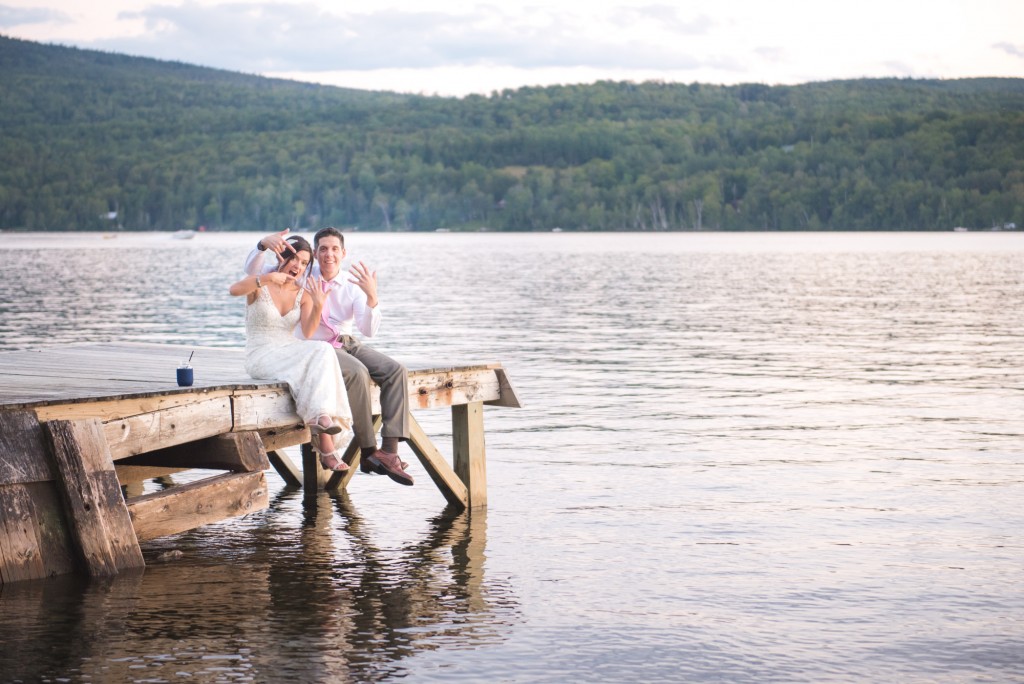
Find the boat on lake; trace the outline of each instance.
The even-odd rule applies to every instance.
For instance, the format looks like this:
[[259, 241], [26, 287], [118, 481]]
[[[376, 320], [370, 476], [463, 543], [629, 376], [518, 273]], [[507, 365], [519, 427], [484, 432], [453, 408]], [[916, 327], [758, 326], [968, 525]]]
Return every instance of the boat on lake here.
[[195, 237], [197, 231], [188, 229], [182, 229], [184, 230], [178, 230], [171, 234], [174, 239], [191, 239]]

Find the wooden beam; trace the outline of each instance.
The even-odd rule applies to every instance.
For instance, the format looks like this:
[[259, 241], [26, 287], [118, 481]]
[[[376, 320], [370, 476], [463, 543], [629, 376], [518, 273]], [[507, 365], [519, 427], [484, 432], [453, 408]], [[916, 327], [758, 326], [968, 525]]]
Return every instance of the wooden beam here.
[[504, 368], [499, 366], [493, 369], [499, 385], [499, 398], [492, 400], [484, 400], [485, 404], [504, 407], [521, 408], [518, 397]]
[[[192, 404], [196, 402], [198, 395], [194, 392], [179, 392], [172, 394], [121, 398], [121, 399], [82, 401], [38, 406], [33, 408], [40, 422], [59, 419], [74, 420], [89, 418], [97, 418], [103, 421], [117, 420], [144, 414]], [[202, 392], [201, 399], [209, 399], [231, 397], [232, 391], [227, 389]]]
[[26, 579], [36, 579], [75, 572], [77, 560], [62, 511], [63, 507], [54, 482], [36, 482], [26, 484], [0, 485], [0, 584]]
[[41, 482], [25, 485], [26, 492], [32, 503], [32, 514], [46, 577], [74, 572], [78, 562], [74, 544], [71, 538], [60, 492], [55, 482]]
[[270, 463], [258, 433], [250, 431], [229, 433], [133, 456], [119, 461], [117, 465], [150, 466], [184, 469], [196, 468], [237, 472], [251, 472], [269, 469]]
[[58, 481], [65, 504], [71, 535], [80, 550], [87, 573], [91, 575], [113, 575], [125, 569], [144, 567], [144, 561], [123, 499], [101, 423], [96, 418], [77, 421], [52, 421], [45, 424]]
[[106, 422], [103, 428], [112, 458], [118, 460], [131, 456], [226, 433], [232, 431], [232, 418], [231, 401], [230, 397], [216, 397], [136, 416]]
[[410, 404], [420, 409], [444, 407], [478, 401], [498, 401], [501, 397], [499, 380], [493, 368], [485, 367], [463, 369], [449, 369], [438, 371], [411, 373], [408, 381]]
[[271, 464], [286, 483], [288, 486], [302, 487], [302, 475], [300, 470], [288, 456], [284, 451], [268, 451], [267, 455]]
[[301, 445], [302, 468], [303, 480], [304, 498], [308, 500], [316, 497], [319, 490], [323, 488], [328, 480], [328, 473], [320, 465], [318, 456], [314, 451], [309, 443]]
[[147, 480], [156, 479], [162, 477], [166, 477], [187, 470], [187, 468], [168, 468], [144, 466], [125, 466], [120, 463], [115, 463], [115, 471], [118, 479], [122, 486], [143, 482]]
[[276, 428], [260, 429], [259, 432], [261, 439], [267, 452], [276, 451], [288, 447], [296, 446], [310, 441], [310, 435], [308, 430], [302, 422], [281, 428]]
[[286, 428], [298, 425], [301, 426], [303, 421], [296, 414], [296, 407], [286, 385], [282, 386], [269, 386], [254, 390], [238, 390], [232, 398], [233, 429], [237, 431], [259, 430], [263, 431], [269, 428]]
[[453, 406], [452, 411], [454, 466], [455, 471], [468, 490], [469, 502], [471, 509], [487, 506], [486, 459], [483, 420], [483, 406], [480, 401], [465, 405]]
[[62, 505], [56, 491], [53, 469], [46, 457], [44, 432], [33, 411], [0, 412], [0, 584], [27, 579], [34, 579], [73, 571], [75, 560], [62, 512]]
[[268, 495], [264, 473], [260, 471], [247, 473], [229, 473], [208, 478], [133, 499], [127, 506], [135, 533], [140, 541], [144, 541], [185, 531], [230, 517], [245, 515], [268, 507]]
[[433, 481], [447, 501], [461, 510], [466, 508], [469, 504], [469, 495], [465, 485], [433, 444], [414, 417], [410, 414], [410, 437], [408, 443]]
[[[335, 472], [331, 474], [325, 486], [325, 490], [332, 491], [347, 488], [348, 484], [355, 475], [359, 468], [361, 460], [361, 448], [356, 438], [352, 438], [343, 455], [343, 460], [350, 466], [349, 470], [342, 472]], [[373, 415], [372, 425], [375, 436], [381, 428], [383, 420], [380, 414]]]
[[20, 484], [0, 485], [0, 582], [6, 584], [10, 582], [44, 577], [46, 573], [43, 563], [33, 512], [33, 504], [24, 484]]
[[28, 409], [18, 411], [0, 411], [0, 485], [47, 481], [54, 479], [53, 471], [45, 455], [45, 443], [42, 429], [34, 413]]

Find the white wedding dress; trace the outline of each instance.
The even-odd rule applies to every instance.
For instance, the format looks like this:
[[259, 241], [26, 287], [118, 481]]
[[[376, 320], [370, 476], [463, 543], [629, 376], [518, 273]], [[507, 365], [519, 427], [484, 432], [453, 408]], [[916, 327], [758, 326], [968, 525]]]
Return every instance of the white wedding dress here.
[[245, 370], [252, 378], [283, 381], [287, 383], [296, 405], [296, 412], [307, 424], [315, 422], [320, 415], [329, 415], [343, 427], [342, 433], [334, 436], [336, 448], [343, 448], [352, 436], [352, 418], [344, 382], [334, 349], [328, 342], [298, 339], [293, 335], [300, 318], [300, 303], [303, 292], [299, 290], [292, 309], [282, 317], [265, 285], [258, 291], [254, 302], [246, 307], [246, 347]]

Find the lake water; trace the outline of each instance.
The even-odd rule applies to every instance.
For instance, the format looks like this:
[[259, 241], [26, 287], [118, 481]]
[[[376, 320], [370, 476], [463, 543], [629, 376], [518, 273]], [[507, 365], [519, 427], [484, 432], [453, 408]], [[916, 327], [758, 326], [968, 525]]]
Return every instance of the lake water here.
[[[1024, 233], [863, 234], [351, 234], [350, 254], [378, 269], [385, 326], [373, 345], [411, 364], [503, 362], [525, 407], [486, 409], [489, 505], [485, 512], [452, 516], [417, 462], [413, 489], [380, 477], [356, 476], [345, 494], [308, 502], [271, 472], [269, 510], [145, 544], [146, 572], [100, 582], [70, 577], [0, 587], [0, 681], [405, 682], [987, 682], [1024, 681]], [[202, 234], [189, 242], [158, 235], [0, 235], [7, 276], [0, 288], [0, 350], [79, 341], [130, 340], [238, 348], [243, 344], [243, 305], [226, 294], [257, 234]], [[444, 410], [416, 413], [442, 450], [450, 449], [450, 418]], [[202, 375], [201, 349], [192, 363]]]

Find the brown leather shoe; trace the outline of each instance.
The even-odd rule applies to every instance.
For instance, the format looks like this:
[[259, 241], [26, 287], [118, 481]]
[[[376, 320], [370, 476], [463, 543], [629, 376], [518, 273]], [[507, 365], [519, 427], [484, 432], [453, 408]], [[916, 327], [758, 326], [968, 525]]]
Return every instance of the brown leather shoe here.
[[361, 470], [363, 461], [366, 465], [364, 472], [371, 471], [386, 475], [396, 482], [403, 485], [412, 486], [414, 483], [413, 477], [403, 470], [402, 463], [397, 454], [390, 453], [379, 449], [371, 455], [361, 459]]
[[[370, 461], [370, 457], [364, 458], [360, 457], [360, 471], [367, 474], [374, 474], [387, 475], [388, 473], [387, 469], [378, 461], [374, 461], [375, 465], [371, 465]], [[410, 465], [408, 463], [400, 460], [400, 465], [403, 470], [407, 469]]]

